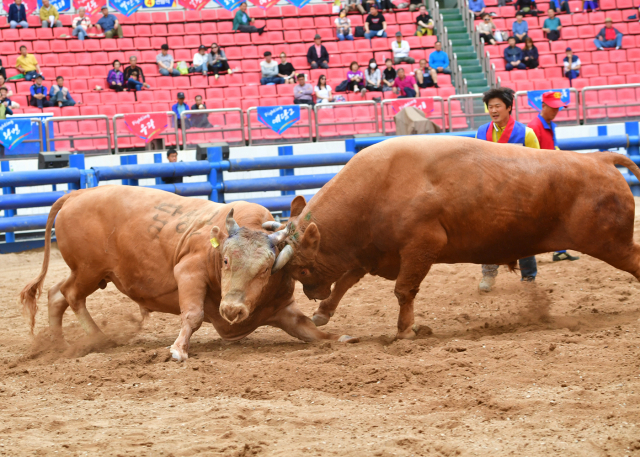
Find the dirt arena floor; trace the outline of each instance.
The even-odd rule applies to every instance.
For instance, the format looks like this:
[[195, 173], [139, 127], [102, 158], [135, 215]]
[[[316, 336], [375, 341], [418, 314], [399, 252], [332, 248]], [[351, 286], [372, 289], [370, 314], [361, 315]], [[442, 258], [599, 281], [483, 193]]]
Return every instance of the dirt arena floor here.
[[[476, 289], [482, 273], [477, 265], [437, 265], [426, 279], [416, 302], [416, 321], [433, 329], [415, 341], [393, 341], [398, 311], [391, 282], [369, 276], [348, 293], [327, 329], [334, 333], [361, 336], [359, 344], [304, 344], [276, 329], [263, 327], [241, 342], [224, 343], [209, 324], [193, 336], [190, 360], [181, 364], [171, 361], [168, 350], [180, 330], [178, 316], [154, 314], [140, 331], [138, 307], [111, 286], [87, 299], [90, 313], [117, 345], [113, 348], [89, 351], [72, 311], [65, 315], [65, 334], [70, 345], [65, 351], [32, 342], [15, 300], [19, 290], [40, 270], [42, 251], [1, 256], [0, 261], [0, 455], [129, 456], [411, 456], [640, 456], [640, 286], [633, 277], [587, 256], [576, 262], [551, 263], [551, 254], [538, 256], [539, 276], [535, 285], [522, 284], [517, 276], [502, 269], [493, 293], [482, 295]], [[66, 274], [66, 266], [55, 249], [46, 283], [47, 288]], [[46, 330], [46, 304], [41, 298], [36, 332]], [[297, 300], [310, 316], [318, 303], [309, 302], [298, 287]]]

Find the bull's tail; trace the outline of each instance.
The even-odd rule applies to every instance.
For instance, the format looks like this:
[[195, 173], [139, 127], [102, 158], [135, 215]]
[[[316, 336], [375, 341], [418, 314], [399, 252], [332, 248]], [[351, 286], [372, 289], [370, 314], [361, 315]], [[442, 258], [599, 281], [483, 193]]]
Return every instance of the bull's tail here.
[[75, 192], [63, 196], [54, 203], [50, 211], [47, 221], [45, 233], [44, 258], [40, 274], [23, 288], [20, 294], [20, 299], [23, 309], [23, 314], [27, 320], [29, 325], [31, 334], [33, 334], [35, 323], [35, 316], [38, 310], [37, 303], [37, 298], [41, 295], [44, 281], [48, 269], [50, 257], [51, 237], [51, 232], [54, 224], [55, 218], [57, 214], [69, 197], [75, 193]]
[[626, 167], [639, 181], [640, 179], [640, 168], [632, 161], [626, 156], [622, 154], [616, 153], [606, 153], [602, 155], [607, 158], [612, 164]]

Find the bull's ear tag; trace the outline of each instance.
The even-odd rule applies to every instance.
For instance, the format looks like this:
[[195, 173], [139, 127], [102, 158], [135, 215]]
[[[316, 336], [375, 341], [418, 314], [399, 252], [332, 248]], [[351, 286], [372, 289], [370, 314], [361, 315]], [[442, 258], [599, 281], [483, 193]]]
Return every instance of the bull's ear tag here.
[[215, 238], [211, 238], [210, 241], [211, 245], [215, 248], [219, 247], [219, 243], [217, 238], [213, 237]]

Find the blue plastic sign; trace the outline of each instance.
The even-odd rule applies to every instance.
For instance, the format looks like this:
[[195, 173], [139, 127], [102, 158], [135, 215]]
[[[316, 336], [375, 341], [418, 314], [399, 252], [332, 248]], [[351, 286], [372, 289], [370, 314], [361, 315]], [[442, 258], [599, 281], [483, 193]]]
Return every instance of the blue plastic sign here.
[[[557, 92], [561, 93], [561, 99], [567, 106], [570, 102], [570, 93], [569, 89], [550, 89], [548, 90], [536, 90], [527, 92], [528, 103], [530, 107], [540, 112], [542, 109], [542, 94], [549, 92]], [[561, 111], [563, 108], [560, 108]]]
[[263, 124], [271, 129], [280, 135], [293, 125], [300, 120], [300, 106], [296, 105], [288, 105], [284, 106], [257, 107], [258, 120]]
[[236, 9], [243, 3], [247, 0], [214, 0], [214, 2], [221, 6], [223, 8], [229, 11], [232, 11]]
[[17, 146], [28, 136], [31, 134], [31, 119], [7, 119], [0, 121], [0, 142], [4, 147], [8, 151]]
[[[50, 5], [54, 6], [57, 10], [59, 12], [67, 11], [70, 9], [71, 5], [71, 0], [51, 0]], [[38, 8], [42, 8], [42, 0], [38, 0]]]
[[109, 5], [128, 18], [142, 6], [142, 0], [109, 0]]
[[295, 6], [299, 8], [301, 8], [308, 4], [311, 1], [309, 0], [286, 0], [290, 3]]

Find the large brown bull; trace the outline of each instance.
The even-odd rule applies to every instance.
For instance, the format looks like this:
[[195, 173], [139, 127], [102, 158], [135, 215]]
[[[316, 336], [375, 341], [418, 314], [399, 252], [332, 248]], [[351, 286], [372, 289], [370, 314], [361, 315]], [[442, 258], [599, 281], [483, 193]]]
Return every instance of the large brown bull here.
[[415, 337], [413, 303], [421, 283], [434, 263], [514, 264], [517, 259], [545, 252], [573, 249], [600, 259], [640, 279], [640, 246], [633, 241], [634, 199], [624, 178], [614, 165], [625, 166], [640, 180], [640, 169], [626, 157], [613, 153], [578, 154], [574, 152], [540, 150], [463, 138], [439, 137], [402, 137], [385, 141], [359, 152], [306, 206], [303, 198], [297, 196], [292, 205], [291, 235], [286, 241], [295, 253], [283, 270], [302, 283], [306, 297], [323, 300], [313, 318], [318, 326], [327, 323], [345, 292], [367, 273], [395, 280], [395, 294], [399, 303], [398, 338]]
[[[57, 243], [63, 258], [71, 270], [70, 276], [49, 289], [48, 300], [49, 325], [54, 337], [62, 338], [62, 319], [67, 306], [71, 307], [86, 332], [97, 337], [105, 338], [87, 311], [85, 303], [88, 296], [111, 281], [123, 293], [139, 304], [142, 310], [181, 314], [181, 333], [170, 349], [174, 359], [183, 360], [188, 357], [189, 339], [204, 321], [211, 322], [222, 338], [228, 340], [241, 339], [263, 324], [278, 327], [291, 335], [306, 341], [340, 338], [321, 331], [298, 309], [293, 298], [294, 280], [279, 271], [287, 260], [277, 248], [284, 238], [284, 232], [267, 234], [260, 225], [274, 219], [264, 207], [246, 202], [218, 204], [206, 200], [182, 197], [162, 191], [128, 186], [102, 186], [97, 188], [76, 191], [62, 197], [52, 206], [47, 223], [43, 266], [40, 275], [25, 287], [20, 296], [32, 332], [37, 309], [36, 298], [40, 295], [49, 264], [51, 230], [55, 221]], [[342, 341], [356, 341], [344, 335]]]

